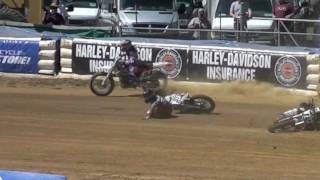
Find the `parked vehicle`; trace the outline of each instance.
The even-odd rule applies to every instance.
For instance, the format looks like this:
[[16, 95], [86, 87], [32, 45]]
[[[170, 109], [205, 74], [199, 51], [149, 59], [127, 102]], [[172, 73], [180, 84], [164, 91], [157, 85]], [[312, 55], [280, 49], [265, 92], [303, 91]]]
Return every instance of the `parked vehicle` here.
[[[264, 18], [272, 18], [272, 1], [268, 0], [248, 0], [250, 8], [252, 9], [252, 18], [247, 21], [248, 31], [255, 31], [272, 32], [274, 31], [273, 22], [272, 20], [266, 20], [256, 19], [257, 17]], [[230, 5], [235, 0], [215, 0], [207, 2], [209, 3], [209, 17], [211, 17], [212, 30], [221, 30], [234, 31], [234, 19], [229, 15]], [[249, 33], [247, 37], [249, 42], [262, 43], [272, 43], [275, 37], [270, 33]], [[215, 32], [210, 35], [214, 39], [235, 40], [235, 32], [225, 32], [221, 33], [219, 32]]]
[[68, 11], [69, 18], [68, 16], [69, 24], [69, 25], [86, 26], [97, 26], [99, 25], [100, 9], [101, 5], [100, 0], [61, 0], [61, 3], [66, 7], [70, 6], [71, 4], [73, 7], [73, 11], [69, 12]]
[[[114, 2], [110, 2], [110, 0], [102, 0], [103, 7], [106, 7], [106, 4], [108, 4], [108, 10], [105, 8], [103, 9], [100, 17], [104, 21], [111, 18], [110, 22], [115, 22], [114, 24], [118, 27], [120, 35], [154, 35], [169, 34], [169, 32], [163, 29], [168, 28], [178, 28], [178, 16], [176, 8], [176, 0], [164, 0], [160, 1], [156, 0], [115, 0]], [[146, 28], [164, 28], [161, 30], [152, 30]]]
[[155, 90], [159, 90], [164, 89], [167, 85], [167, 76], [162, 72], [160, 68], [168, 65], [168, 63], [160, 62], [154, 63], [140, 62], [140, 65], [138, 65], [138, 69], [135, 74], [135, 78], [129, 76], [125, 63], [122, 57], [120, 57], [115, 60], [113, 64], [110, 68], [104, 67], [105, 72], [101, 73], [97, 73], [92, 76], [90, 83], [90, 88], [92, 92], [98, 96], [106, 96], [110, 94], [113, 90], [115, 86], [114, 78], [118, 76], [120, 85], [123, 88], [135, 88], [140, 87], [146, 89]]
[[196, 95], [192, 96], [188, 93], [176, 93], [169, 95], [165, 96], [165, 100], [171, 103], [173, 107], [174, 110], [177, 110], [181, 112], [179, 113], [211, 113], [215, 108], [215, 103], [213, 99], [208, 96], [204, 95]]

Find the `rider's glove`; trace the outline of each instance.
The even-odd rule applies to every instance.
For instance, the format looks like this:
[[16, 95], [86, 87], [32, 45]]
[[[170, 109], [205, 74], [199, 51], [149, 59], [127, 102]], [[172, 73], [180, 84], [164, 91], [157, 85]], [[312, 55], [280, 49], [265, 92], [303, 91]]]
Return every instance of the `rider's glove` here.
[[148, 110], [145, 115], [145, 119], [148, 120], [151, 118], [151, 112], [152, 111]]

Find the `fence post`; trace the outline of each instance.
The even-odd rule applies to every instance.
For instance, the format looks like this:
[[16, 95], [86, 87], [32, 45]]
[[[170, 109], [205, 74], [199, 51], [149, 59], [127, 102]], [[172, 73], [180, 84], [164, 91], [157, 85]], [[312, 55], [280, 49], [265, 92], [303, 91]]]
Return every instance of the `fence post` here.
[[280, 46], [280, 23], [278, 19], [277, 21], [277, 31], [278, 31], [277, 33], [278, 37], [277, 35], [278, 42], [277, 40], [278, 44], [277, 42], [278, 46]]

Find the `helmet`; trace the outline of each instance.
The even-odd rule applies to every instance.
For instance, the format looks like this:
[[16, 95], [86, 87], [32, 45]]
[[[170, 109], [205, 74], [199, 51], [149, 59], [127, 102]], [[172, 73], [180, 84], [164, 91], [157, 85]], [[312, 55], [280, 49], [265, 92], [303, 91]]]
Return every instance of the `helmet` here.
[[152, 103], [156, 101], [157, 99], [156, 93], [150, 90], [146, 90], [143, 92], [143, 96], [145, 99], [145, 103]]
[[313, 104], [311, 103], [306, 103], [304, 102], [300, 104], [299, 107], [299, 108], [303, 108], [304, 110], [308, 110], [312, 108], [313, 106]]
[[194, 2], [195, 8], [203, 8], [203, 5], [202, 0], [195, 0]]
[[122, 40], [120, 44], [121, 50], [122, 51], [126, 51], [132, 46], [132, 42], [129, 40], [123, 40], [123, 42]]
[[198, 13], [198, 17], [204, 17], [205, 13], [205, 12], [204, 8], [199, 8]]
[[306, 0], [300, 0], [298, 4], [299, 4], [300, 7], [306, 6], [304, 7], [308, 6], [308, 1]]
[[58, 8], [58, 4], [56, 2], [52, 2], [50, 5], [50, 9], [51, 8], [55, 9]]

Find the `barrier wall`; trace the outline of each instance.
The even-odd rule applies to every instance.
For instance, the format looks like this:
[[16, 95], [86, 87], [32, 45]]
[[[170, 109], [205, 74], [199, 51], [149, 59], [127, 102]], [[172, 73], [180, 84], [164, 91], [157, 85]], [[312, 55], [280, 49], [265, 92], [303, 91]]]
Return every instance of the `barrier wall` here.
[[57, 66], [57, 61], [59, 60], [56, 60], [57, 55], [56, 44], [56, 40], [41, 40], [39, 43], [40, 49], [39, 53], [38, 72], [40, 74], [44, 74], [51, 75], [55, 74]]
[[[186, 41], [164, 40], [134, 39], [133, 41], [139, 52], [139, 59], [143, 61], [152, 62], [166, 61], [172, 64], [161, 69], [171, 78], [177, 80], [203, 82], [213, 82], [218, 83], [224, 81], [243, 80], [247, 81], [254, 80], [268, 82], [282, 87], [314, 90], [318, 89], [320, 82], [320, 52], [310, 49], [305, 49], [289, 48], [279, 49], [274, 47], [240, 44], [231, 42], [195, 41], [190, 42]], [[41, 40], [40, 38], [26, 39], [7, 39], [0, 39], [0, 68], [0, 72], [14, 72], [53, 75], [59, 73], [77, 74], [86, 75], [101, 71], [106, 66], [110, 66], [115, 58], [120, 54], [120, 49], [119, 44], [121, 39], [96, 40], [82, 39]], [[7, 56], [13, 56], [15, 58], [30, 58], [31, 62], [27, 67], [23, 65], [27, 63], [6, 64], [3, 62], [9, 62]], [[25, 62], [21, 60], [11, 62]]]
[[307, 63], [308, 61], [307, 72], [308, 74], [306, 78], [307, 85], [307, 89], [312, 90], [319, 90], [320, 78], [320, 55], [318, 54], [309, 54], [311, 55], [307, 55]]
[[59, 60], [57, 57], [57, 53], [56, 40], [42, 40], [39, 38], [0, 38], [0, 72], [26, 73], [31, 74], [42, 74], [53, 75], [56, 71], [57, 63]]
[[[256, 46], [246, 47], [241, 44], [218, 44], [198, 43], [194, 44], [185, 42], [175, 43], [175, 41], [167, 42], [141, 42], [137, 41], [133, 41], [139, 52], [140, 59], [144, 61], [154, 62], [163, 61], [171, 62], [173, 64], [162, 69], [171, 78], [177, 80], [183, 80], [209, 82], [213, 82], [218, 83], [223, 81], [242, 80], [248, 81], [253, 80], [268, 82], [283, 87], [316, 90], [318, 86], [320, 77], [319, 54], [313, 54], [312, 50], [298, 49], [281, 49], [264, 46]], [[101, 40], [73, 39], [67, 41], [63, 40], [65, 44], [63, 49], [69, 58], [65, 61], [69, 63], [63, 68], [69, 68], [71, 59], [71, 68], [68, 72], [72, 72], [76, 74], [90, 74], [101, 71], [102, 67], [111, 65], [113, 60], [120, 54], [119, 39]]]
[[61, 68], [60, 72], [65, 73], [72, 73], [72, 47], [73, 41], [69, 39], [62, 39], [61, 42], [61, 52], [60, 50], [61, 58]]
[[67, 180], [67, 178], [65, 176], [52, 174], [39, 173], [31, 172], [11, 171], [5, 170], [0, 170], [0, 180]]

